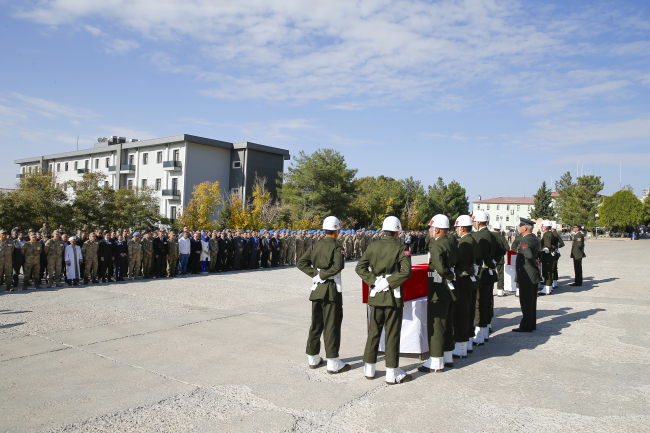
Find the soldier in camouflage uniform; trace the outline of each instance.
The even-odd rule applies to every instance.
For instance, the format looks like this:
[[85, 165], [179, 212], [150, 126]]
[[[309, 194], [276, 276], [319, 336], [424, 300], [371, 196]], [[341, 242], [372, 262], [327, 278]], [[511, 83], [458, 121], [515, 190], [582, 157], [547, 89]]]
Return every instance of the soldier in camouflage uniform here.
[[140, 272], [140, 268], [143, 256], [143, 249], [142, 245], [139, 241], [139, 233], [135, 232], [132, 239], [127, 243], [128, 249], [129, 271], [129, 279], [133, 280], [137, 278], [141, 278]]
[[0, 278], [4, 278], [8, 292], [12, 290], [12, 276], [13, 260], [14, 244], [13, 240], [9, 239], [6, 230], [0, 230]]
[[49, 288], [53, 285], [57, 287], [61, 287], [64, 285], [61, 281], [61, 265], [63, 258], [65, 246], [65, 242], [61, 239], [57, 230], [53, 231], [53, 237], [46, 242], [44, 249], [47, 256], [48, 282], [46, 287]]
[[288, 260], [287, 261], [288, 245], [288, 236], [286, 232], [286, 231], [282, 233], [281, 237], [282, 241], [281, 243], [280, 262], [279, 266], [285, 266]]
[[357, 232], [354, 238], [354, 257], [355, 259], [359, 259], [362, 255], [362, 249], [361, 244], [362, 246], [362, 240], [363, 236], [362, 232]]
[[311, 247], [313, 243], [313, 238], [310, 236], [312, 236], [310, 232], [308, 232], [304, 239], [303, 246], [303, 254]]
[[179, 245], [174, 232], [170, 232], [168, 243], [168, 247], [169, 251], [168, 256], [168, 270], [167, 270], [169, 277], [174, 277], [178, 275]]
[[219, 247], [218, 239], [219, 239], [218, 233], [216, 230], [212, 233], [212, 237], [209, 242], [210, 250], [210, 257], [208, 269], [210, 273], [214, 273], [218, 271], [219, 263], [218, 259]]
[[99, 243], [96, 238], [96, 235], [93, 231], [90, 235], [89, 240], [85, 241], [82, 248], [82, 254], [85, 263], [84, 284], [88, 284], [92, 277], [92, 283], [98, 283], [97, 275], [98, 275], [98, 264], [99, 259], [98, 255], [99, 251]]
[[302, 231], [299, 231], [296, 237], [295, 244], [295, 263], [298, 263], [297, 262], [304, 253], [304, 235]]
[[287, 254], [287, 261], [288, 265], [293, 266], [296, 264], [296, 237], [295, 232], [288, 237], [287, 242], [288, 247]]
[[153, 243], [151, 237], [151, 233], [148, 229], [145, 233], [141, 243], [140, 243], [142, 251], [142, 268], [143, 278], [146, 279], [151, 278], [152, 269], [153, 265]]
[[346, 260], [352, 260], [354, 256], [354, 244], [353, 237], [352, 233], [349, 231], [345, 235], [344, 245], [344, 249], [346, 253]]
[[40, 288], [39, 270], [40, 264], [40, 256], [42, 248], [42, 244], [38, 242], [36, 233], [32, 232], [30, 234], [30, 242], [25, 243], [21, 250], [23, 256], [25, 261], [23, 268], [24, 272], [23, 289], [27, 289], [30, 278], [34, 280], [35, 286], [36, 289]]
[[39, 230], [39, 234], [40, 232], [42, 238], [45, 239], [50, 234], [47, 223], [44, 223], [42, 228], [40, 229]]

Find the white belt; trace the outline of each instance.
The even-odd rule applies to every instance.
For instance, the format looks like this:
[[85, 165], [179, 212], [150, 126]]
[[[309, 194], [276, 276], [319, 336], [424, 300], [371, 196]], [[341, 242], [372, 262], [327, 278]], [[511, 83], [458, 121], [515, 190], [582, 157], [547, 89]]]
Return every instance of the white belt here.
[[[376, 294], [380, 292], [387, 291], [388, 291], [390, 287], [387, 287], [383, 289], [374, 288], [370, 291], [369, 296], [374, 298]], [[396, 287], [398, 288], [393, 289], [394, 297], [398, 299], [401, 298], [401, 294], [400, 290], [401, 286]], [[387, 278], [391, 276], [393, 274], [389, 274], [382, 277], [383, 276], [378, 276], [376, 277], [376, 281], [378, 281], [383, 278]]]
[[428, 277], [433, 279], [434, 283], [442, 283], [446, 281], [447, 284], [450, 290], [454, 290], [455, 288], [452, 282], [448, 280], [444, 280], [435, 270], [432, 272], [428, 272]]
[[341, 273], [339, 271], [339, 273], [323, 281], [323, 283], [314, 283], [311, 288], [311, 291], [315, 291], [318, 286], [318, 284], [322, 284], [329, 281], [334, 281], [336, 285], [337, 291], [339, 293], [343, 292], [342, 291]]

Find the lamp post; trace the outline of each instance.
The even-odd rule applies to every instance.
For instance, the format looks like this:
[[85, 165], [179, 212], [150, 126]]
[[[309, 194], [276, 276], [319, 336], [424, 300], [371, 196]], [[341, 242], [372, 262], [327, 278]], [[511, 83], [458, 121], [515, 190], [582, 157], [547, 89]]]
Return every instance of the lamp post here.
[[596, 239], [598, 235], [597, 232], [598, 228], [597, 224], [597, 220], [599, 216], [599, 215], [597, 212], [595, 215], [595, 235]]

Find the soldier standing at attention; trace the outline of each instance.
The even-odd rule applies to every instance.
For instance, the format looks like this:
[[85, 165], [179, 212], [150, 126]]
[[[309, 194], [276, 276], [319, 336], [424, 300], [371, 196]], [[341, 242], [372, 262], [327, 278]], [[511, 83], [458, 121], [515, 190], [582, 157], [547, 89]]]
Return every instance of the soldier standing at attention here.
[[310, 297], [312, 304], [312, 316], [306, 350], [308, 357], [308, 364], [310, 368], [317, 368], [323, 361], [319, 355], [320, 351], [320, 339], [322, 334], [324, 340], [328, 374], [336, 374], [349, 371], [351, 367], [339, 359], [339, 353], [341, 334], [341, 325], [343, 316], [341, 278], [341, 272], [344, 268], [344, 250], [336, 244], [336, 237], [341, 227], [340, 221], [335, 216], [330, 216], [324, 219], [323, 226], [326, 236], [324, 240], [309, 247], [298, 262], [297, 268], [312, 278], [313, 284]]
[[475, 274], [476, 250], [476, 242], [471, 235], [472, 229], [472, 220], [470, 216], [466, 215], [462, 215], [457, 218], [455, 223], [456, 231], [460, 239], [458, 242], [458, 261], [454, 268], [456, 273], [455, 290], [456, 299], [453, 304], [454, 314], [454, 319], [453, 324], [455, 347], [452, 354], [454, 358], [465, 358], [468, 353], [468, 345], [470, 338], [470, 330], [473, 329], [473, 325], [470, 321], [471, 313], [474, 309], [475, 303], [475, 299], [476, 278]]
[[[128, 243], [127, 247], [128, 263], [129, 273], [128, 274], [130, 279], [133, 280], [137, 278], [141, 278], [140, 272], [140, 268], [141, 262], [143, 258], [143, 249], [142, 245], [139, 241], [139, 232], [135, 232], [132, 239]], [[118, 244], [120, 243], [118, 240]]]
[[[113, 245], [115, 261], [116, 281], [125, 281], [125, 277], [127, 274], [127, 263], [129, 268], [131, 267], [128, 258], [128, 247], [126, 242], [125, 242], [122, 234], [118, 232], [117, 238]], [[137, 233], [139, 232], [135, 232], [134, 235], [134, 240]]]
[[558, 287], [558, 265], [559, 259], [561, 255], [559, 249], [565, 246], [565, 244], [560, 235], [557, 231], [557, 222], [552, 220], [551, 225], [551, 230], [554, 237], [554, 243], [555, 253], [553, 263], [553, 286], [551, 290], [553, 290]]
[[574, 235], [572, 245], [571, 258], [573, 258], [574, 263], [575, 281], [569, 286], [582, 286], [582, 281], [583, 277], [582, 272], [582, 259], [586, 256], [584, 252], [584, 234], [580, 230], [580, 226], [575, 225], [573, 229]]
[[98, 267], [98, 263], [99, 243], [96, 239], [96, 234], [92, 231], [90, 234], [89, 240], [85, 241], [82, 248], [82, 255], [84, 259], [85, 266], [84, 277], [84, 284], [87, 285], [92, 276], [92, 283], [98, 283], [97, 277]]
[[364, 356], [364, 373], [367, 379], [374, 379], [380, 338], [385, 327], [385, 347], [386, 381], [389, 385], [411, 381], [412, 377], [399, 368], [400, 341], [403, 314], [404, 300], [401, 286], [411, 275], [411, 259], [410, 252], [404, 250], [396, 238], [402, 230], [401, 223], [397, 217], [389, 216], [384, 220], [382, 229], [386, 235], [382, 241], [370, 245], [356, 266], [356, 272], [370, 288], [368, 303], [370, 310], [370, 324]]
[[304, 252], [304, 232], [302, 231], [298, 231], [297, 234], [296, 238], [295, 255], [295, 263], [297, 264], [298, 261]]
[[[429, 258], [427, 316], [427, 326], [430, 357], [418, 370], [422, 372], [442, 372], [447, 362], [445, 350], [447, 328], [452, 329], [454, 325], [448, 319], [453, 313], [453, 303], [456, 299], [452, 282], [455, 278], [454, 269], [458, 256], [458, 250], [446, 235], [449, 228], [449, 220], [447, 216], [438, 214], [431, 219], [429, 232], [432, 239], [429, 244]], [[452, 347], [448, 355], [449, 363], [453, 363]]]
[[288, 244], [287, 261], [289, 266], [295, 266], [296, 262], [295, 260], [296, 244], [296, 236], [295, 232], [291, 232], [291, 233], [287, 240], [288, 240]]
[[[505, 296], [504, 287], [504, 276], [505, 256], [504, 254], [497, 263], [497, 272], [498, 276], [497, 291], [497, 296], [501, 297]], [[502, 226], [500, 222], [496, 222], [493, 226], [494, 234], [497, 240], [501, 247], [502, 251], [507, 252], [510, 248], [508, 242], [501, 232]]]
[[13, 240], [9, 239], [6, 230], [2, 229], [0, 232], [0, 279], [5, 278], [6, 288], [7, 291], [12, 291], [12, 274], [13, 262], [14, 244]]
[[[179, 245], [174, 232], [170, 231], [168, 243], [168, 249], [169, 251], [167, 265], [168, 266], [167, 270], [169, 277], [177, 277], [178, 273]], [[216, 231], [214, 236], [216, 238]], [[216, 254], [215, 257], [216, 260]]]
[[494, 282], [499, 280], [496, 274], [496, 261], [494, 260], [495, 254], [497, 248], [496, 239], [489, 230], [487, 226], [489, 218], [486, 212], [478, 210], [474, 213], [473, 217], [474, 227], [477, 231], [475, 234], [475, 239], [478, 244], [482, 266], [479, 272], [478, 315], [478, 325], [475, 330], [479, 345], [489, 338], [488, 326], [491, 321], [491, 307], [493, 300], [493, 296]]
[[532, 232], [535, 222], [528, 219], [520, 218], [519, 232], [522, 236], [517, 247], [516, 272], [517, 280], [519, 287], [519, 299], [522, 312], [522, 319], [518, 328], [513, 329], [513, 332], [533, 332], [536, 328], [536, 316], [537, 294], [538, 286], [540, 279], [538, 266], [540, 247], [537, 237]]
[[111, 237], [111, 233], [107, 231], [104, 231], [104, 239], [100, 240], [99, 245], [99, 275], [102, 283], [108, 282], [112, 282], [113, 280], [115, 260], [113, 244], [114, 243]]
[[62, 287], [63, 285], [61, 281], [61, 264], [64, 253], [65, 246], [65, 242], [60, 238], [58, 230], [53, 231], [53, 237], [46, 242], [44, 249], [47, 256], [48, 282], [46, 287], [49, 288], [54, 285], [57, 287]]
[[209, 242], [210, 248], [210, 259], [208, 268], [210, 273], [215, 273], [219, 270], [218, 268], [219, 260], [218, 262], [219, 254], [219, 242], [218, 233], [215, 229], [212, 234], [212, 237]]
[[542, 296], [551, 294], [553, 282], [553, 273], [554, 245], [554, 237], [550, 229], [550, 221], [544, 220], [542, 223], [542, 227], [543, 235], [541, 241], [541, 253], [540, 253], [542, 265], [542, 274], [544, 287], [542, 289], [538, 294]]
[[142, 256], [142, 268], [143, 278], [146, 279], [151, 278], [151, 274], [153, 266], [153, 243], [151, 237], [151, 233], [149, 229], [144, 232], [144, 237], [141, 242]]
[[155, 277], [159, 279], [166, 276], [166, 269], [167, 261], [169, 257], [169, 249], [167, 240], [164, 236], [164, 232], [162, 230], [159, 235], [153, 242], [154, 249], [155, 271]]
[[30, 278], [34, 280], [35, 288], [40, 289], [39, 269], [40, 265], [40, 257], [42, 245], [41, 243], [37, 241], [37, 236], [35, 232], [30, 232], [30, 241], [24, 244], [21, 250], [21, 252], [25, 260], [23, 268], [24, 274], [23, 289], [27, 289]]

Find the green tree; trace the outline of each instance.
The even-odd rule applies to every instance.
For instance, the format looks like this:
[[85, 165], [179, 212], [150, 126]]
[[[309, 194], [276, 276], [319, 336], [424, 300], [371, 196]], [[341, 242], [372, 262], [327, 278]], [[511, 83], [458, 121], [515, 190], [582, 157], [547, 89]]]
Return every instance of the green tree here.
[[24, 228], [37, 228], [47, 222], [51, 227], [55, 224], [65, 224], [69, 222], [69, 216], [68, 196], [57, 184], [57, 178], [55, 173], [37, 170], [25, 173], [16, 184], [16, 189], [11, 194], [15, 211], [9, 213], [14, 215], [16, 225], [20, 225]]
[[153, 229], [159, 226], [161, 220], [160, 213], [159, 200], [154, 189], [151, 187], [130, 189], [123, 188], [115, 192], [115, 199], [118, 205], [114, 221], [112, 226], [125, 228], [146, 229]]
[[624, 231], [629, 228], [635, 228], [643, 223], [644, 217], [644, 205], [630, 190], [621, 190], [611, 196], [604, 199], [602, 204], [598, 210], [599, 216], [599, 224], [617, 231]]
[[551, 190], [547, 186], [545, 180], [534, 196], [534, 208], [531, 212], [531, 218], [534, 219], [542, 218], [543, 219], [549, 219], [551, 220], [555, 218], [555, 212], [553, 208], [552, 198], [551, 194]]
[[282, 176], [281, 189], [279, 193], [284, 205], [288, 205], [292, 210], [293, 215], [298, 219], [313, 215], [335, 215], [341, 219], [348, 215], [350, 205], [354, 198], [356, 169], [348, 169], [343, 156], [337, 151], [330, 149], [320, 149], [309, 156], [302, 151]]
[[113, 226], [116, 222], [116, 209], [117, 207], [115, 199], [116, 193], [114, 189], [104, 183], [107, 176], [101, 172], [83, 173], [82, 181], [76, 182], [70, 182], [74, 188], [75, 195], [72, 202], [73, 214], [72, 225], [78, 227], [82, 227], [85, 223], [91, 229], [97, 227], [107, 229]]
[[644, 203], [644, 224], [649, 225], [650, 223], [650, 195], [649, 195], [645, 198]]
[[440, 176], [435, 185], [428, 187], [427, 193], [418, 204], [418, 218], [421, 225], [428, 223], [431, 218], [437, 214], [443, 214], [447, 216], [452, 224], [461, 215], [465, 215], [469, 214], [469, 201], [466, 195], [466, 191], [457, 181], [451, 181], [447, 186]]
[[588, 175], [577, 178], [575, 183], [572, 182], [570, 174], [566, 173], [556, 184], [556, 189], [559, 194], [557, 202], [561, 224], [570, 225], [574, 224], [585, 226], [592, 220], [597, 212], [598, 207], [602, 202], [602, 197], [599, 193], [603, 190], [604, 185], [599, 176]]
[[385, 217], [390, 216], [396, 216], [401, 217], [407, 198], [407, 193], [403, 181], [399, 181], [389, 177], [381, 176], [376, 178], [372, 177], [366, 177], [362, 178], [357, 181], [357, 192], [352, 208], [352, 214], [359, 227], [372, 228], [380, 228]]

